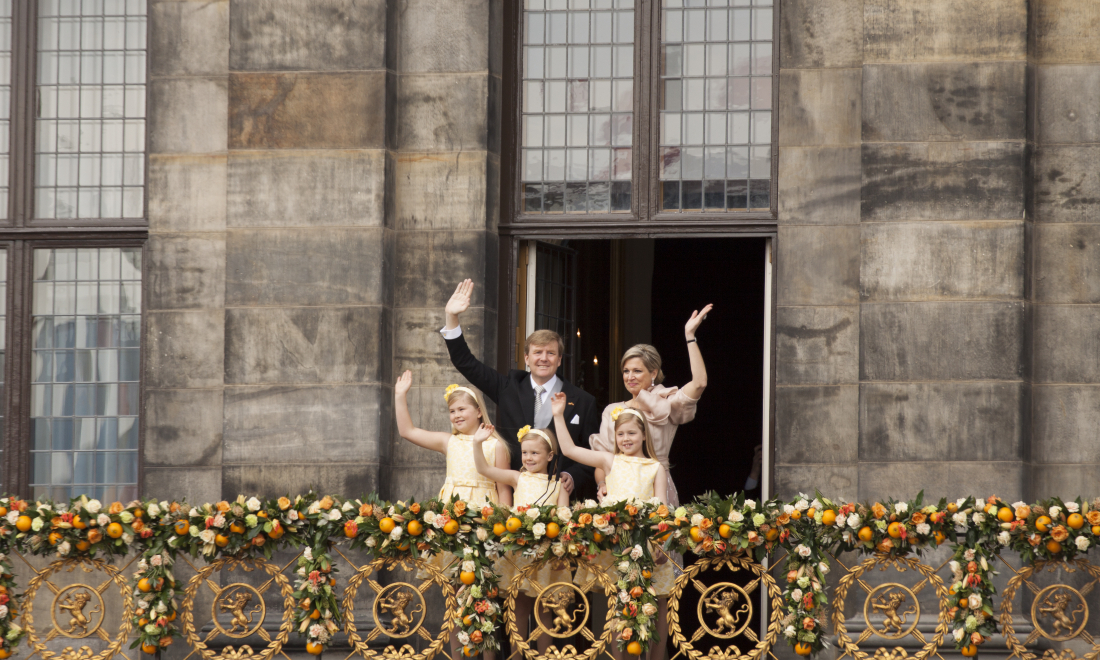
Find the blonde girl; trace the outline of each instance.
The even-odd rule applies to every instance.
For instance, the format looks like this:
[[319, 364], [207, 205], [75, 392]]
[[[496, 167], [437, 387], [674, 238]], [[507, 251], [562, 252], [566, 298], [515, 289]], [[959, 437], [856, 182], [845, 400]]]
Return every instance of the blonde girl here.
[[[655, 497], [661, 502], [667, 504], [667, 474], [660, 462], [656, 460], [648, 423], [640, 412], [629, 408], [613, 410], [612, 415], [614, 425], [615, 453], [593, 450], [577, 446], [570, 437], [564, 420], [565, 396], [555, 396], [552, 401], [555, 424], [560, 445], [564, 455], [580, 463], [603, 470], [606, 475], [607, 494], [605, 503], [627, 500], [649, 501]], [[657, 621], [658, 633], [663, 641], [667, 636], [667, 597], [673, 585], [674, 577], [672, 567], [663, 554], [657, 553], [657, 565], [653, 573], [651, 583], [658, 597], [659, 612]], [[610, 553], [603, 553], [596, 561], [610, 572], [614, 581], [617, 577]], [[664, 644], [654, 644], [650, 651], [650, 660], [658, 660], [664, 655]], [[583, 581], [582, 571], [578, 571], [578, 578]]]
[[[517, 434], [521, 450], [521, 469], [517, 471], [490, 466], [478, 451], [474, 451], [474, 460], [478, 472], [485, 477], [513, 488], [513, 506], [568, 506], [569, 494], [562, 488], [559, 480], [553, 476], [558, 474], [558, 455], [556, 438], [550, 429], [532, 429], [527, 426], [520, 429]], [[518, 630], [522, 638], [527, 639], [529, 630], [529, 619], [534, 609], [534, 600], [538, 593], [530, 581], [525, 581], [516, 598], [515, 610]], [[511, 555], [496, 562], [502, 588], [507, 588], [519, 571], [532, 562], [531, 558]], [[569, 570], [551, 568], [548, 564], [538, 571], [537, 582], [543, 586], [571, 580]], [[551, 640], [541, 635], [537, 642], [540, 653], [545, 651]], [[474, 438], [476, 445], [488, 434], [481, 430]], [[483, 425], [482, 429], [492, 430], [492, 425]]]

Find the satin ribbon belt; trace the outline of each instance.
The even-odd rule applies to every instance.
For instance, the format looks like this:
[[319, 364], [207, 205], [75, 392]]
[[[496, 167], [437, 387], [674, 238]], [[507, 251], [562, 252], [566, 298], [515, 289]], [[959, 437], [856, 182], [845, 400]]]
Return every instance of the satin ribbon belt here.
[[496, 489], [496, 482], [485, 480], [465, 480], [453, 479], [447, 476], [444, 486], [477, 488]]

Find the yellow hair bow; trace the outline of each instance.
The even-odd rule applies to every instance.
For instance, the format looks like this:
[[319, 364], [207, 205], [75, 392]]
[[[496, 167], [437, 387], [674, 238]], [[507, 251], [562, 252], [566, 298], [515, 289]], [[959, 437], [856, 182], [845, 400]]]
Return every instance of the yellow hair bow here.
[[531, 430], [531, 425], [527, 425], [517, 430], [517, 440], [522, 440]]

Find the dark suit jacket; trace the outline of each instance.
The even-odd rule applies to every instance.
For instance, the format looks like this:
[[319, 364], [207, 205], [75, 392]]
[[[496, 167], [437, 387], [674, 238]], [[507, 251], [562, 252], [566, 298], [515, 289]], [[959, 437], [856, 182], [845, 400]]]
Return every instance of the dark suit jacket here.
[[[446, 341], [452, 363], [469, 382], [497, 404], [497, 430], [509, 445], [512, 469], [519, 470], [521, 466], [517, 431], [524, 426], [533, 425], [535, 396], [528, 372], [514, 369], [504, 376], [473, 357], [463, 335]], [[600, 414], [593, 396], [562, 379], [562, 391], [567, 397], [566, 421], [572, 440], [579, 446], [589, 448], [589, 436], [600, 431]], [[558, 470], [568, 472], [574, 480], [573, 498], [595, 497], [594, 468], [574, 462], [562, 455]], [[579, 417], [579, 423], [570, 423]]]

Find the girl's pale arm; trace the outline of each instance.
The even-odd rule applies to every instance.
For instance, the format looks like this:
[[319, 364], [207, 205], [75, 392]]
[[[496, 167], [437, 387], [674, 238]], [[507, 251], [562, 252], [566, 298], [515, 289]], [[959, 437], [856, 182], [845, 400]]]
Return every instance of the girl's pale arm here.
[[577, 446], [570, 436], [564, 416], [564, 412], [566, 405], [566, 395], [560, 392], [551, 399], [555, 425], [555, 432], [564, 455], [578, 462], [592, 467], [601, 468], [606, 472], [610, 472], [614, 454], [589, 449]]
[[569, 493], [563, 488], [559, 488], [558, 492], [558, 496], [556, 506], [561, 507], [569, 507]]
[[698, 343], [690, 340], [695, 339], [695, 332], [706, 316], [712, 309], [714, 305], [708, 304], [701, 310], [694, 312], [685, 326], [685, 340], [692, 342], [688, 344], [689, 359], [692, 376], [692, 380], [682, 388], [683, 392], [692, 399], [699, 399], [707, 385], [707, 376], [705, 366]]
[[657, 474], [654, 479], [654, 493], [661, 503], [667, 505], [667, 472], [663, 467], [657, 471]]
[[415, 426], [410, 415], [407, 402], [407, 393], [411, 387], [412, 381], [411, 371], [405, 371], [395, 384], [395, 412], [399, 435], [405, 439], [420, 447], [446, 454], [450, 433], [426, 431]]
[[[498, 484], [498, 492], [500, 484], [515, 487], [519, 473], [507, 468], [507, 460], [503, 451], [495, 452], [494, 466], [489, 465], [485, 458], [483, 450], [483, 442], [490, 438], [493, 429], [491, 425], [483, 424], [472, 438], [474, 447], [473, 456], [475, 467], [478, 473]], [[503, 461], [505, 469], [500, 466]]]
[[597, 486], [597, 495], [599, 499], [605, 498], [607, 493], [606, 484], [606, 474], [602, 468], [597, 468], [594, 475]]

